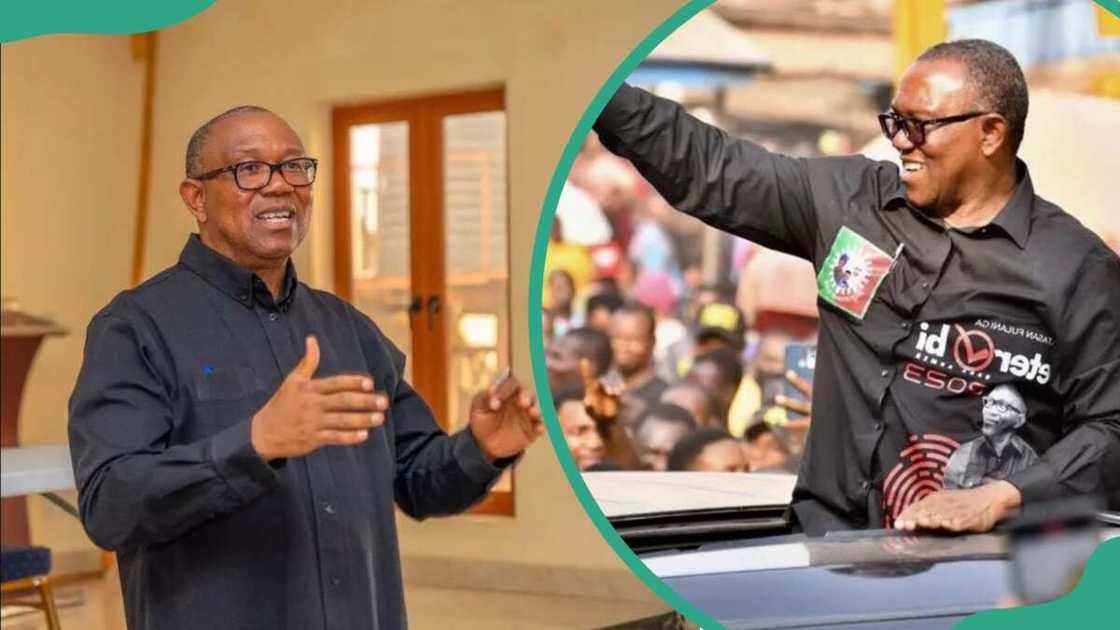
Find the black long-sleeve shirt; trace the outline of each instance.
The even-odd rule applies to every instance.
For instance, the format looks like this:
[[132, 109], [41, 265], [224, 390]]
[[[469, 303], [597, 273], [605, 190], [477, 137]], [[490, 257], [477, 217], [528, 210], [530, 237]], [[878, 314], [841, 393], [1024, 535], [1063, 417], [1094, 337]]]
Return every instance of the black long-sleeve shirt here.
[[[428, 406], [402, 377], [405, 358], [366, 316], [333, 295], [299, 284], [290, 263], [278, 304], [259, 277], [202, 244], [193, 234], [175, 265], [136, 288], [122, 293], [94, 317], [87, 331], [84, 361], [70, 403], [70, 440], [83, 525], [96, 545], [117, 551], [128, 625], [133, 629], [257, 628], [275, 630], [397, 628], [406, 624], [393, 504], [415, 518], [459, 512], [482, 497], [501, 471], [481, 453], [469, 430], [448, 437], [437, 425]], [[322, 355], [316, 377], [347, 373], [368, 373], [392, 401], [384, 424], [358, 446], [326, 446], [301, 457], [265, 463], [250, 445], [250, 421], [302, 357], [306, 334], [316, 334]]]
[[594, 127], [606, 148], [629, 160], [673, 206], [715, 227], [813, 262], [818, 278], [820, 318], [813, 420], [794, 493], [793, 512], [811, 535], [832, 529], [889, 526], [905, 506], [942, 486], [944, 466], [958, 445], [980, 437], [982, 396], [999, 384], [1010, 384], [1024, 398], [1028, 419], [1018, 434], [1042, 456], [1040, 462], [1008, 477], [1028, 504], [1075, 493], [1106, 495], [1120, 486], [1120, 262], [1101, 240], [1055, 205], [1035, 195], [1026, 165], [1018, 161], [1019, 182], [1011, 200], [988, 226], [958, 230], [908, 204], [896, 165], [858, 156], [798, 159], [777, 155], [695, 119], [675, 103], [624, 84], [605, 108]]

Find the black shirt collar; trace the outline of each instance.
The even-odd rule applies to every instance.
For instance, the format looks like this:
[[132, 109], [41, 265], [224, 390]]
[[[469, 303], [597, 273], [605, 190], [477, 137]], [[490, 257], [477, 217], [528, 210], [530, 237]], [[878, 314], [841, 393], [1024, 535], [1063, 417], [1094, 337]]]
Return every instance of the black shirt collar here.
[[1024, 249], [1030, 232], [1031, 218], [1035, 197], [1033, 186], [1027, 166], [1022, 160], [1016, 159], [1016, 173], [1018, 177], [1018, 183], [1012, 197], [1004, 208], [996, 216], [990, 224], [1001, 228], [1016, 244], [1020, 249]]
[[[255, 301], [270, 307], [273, 302], [265, 283], [254, 273], [202, 243], [198, 234], [191, 234], [181, 253], [179, 262], [206, 281], [245, 306], [252, 307]], [[291, 259], [287, 260], [281, 298], [274, 306], [287, 311], [299, 282]]]
[[[1016, 171], [1018, 182], [1011, 199], [989, 224], [1000, 228], [1020, 249], [1024, 249], [1030, 232], [1031, 218], [1034, 205], [1035, 194], [1027, 165], [1021, 160], [1016, 158]], [[905, 194], [905, 188], [899, 179], [895, 188], [889, 193], [884, 208], [891, 209], [908, 206]], [[916, 210], [921, 216], [926, 216], [922, 210]]]

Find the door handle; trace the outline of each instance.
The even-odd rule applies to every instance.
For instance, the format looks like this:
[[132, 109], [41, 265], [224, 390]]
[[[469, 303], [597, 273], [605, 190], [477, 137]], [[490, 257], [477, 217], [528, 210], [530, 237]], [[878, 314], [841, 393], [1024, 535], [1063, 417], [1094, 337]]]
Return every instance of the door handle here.
[[428, 296], [427, 303], [427, 315], [428, 329], [433, 330], [435, 323], [435, 319], [438, 315], [441, 307], [441, 301], [439, 296], [434, 295]]
[[418, 295], [413, 295], [407, 309], [409, 314], [410, 325], [414, 323], [415, 316], [422, 310], [422, 298]]

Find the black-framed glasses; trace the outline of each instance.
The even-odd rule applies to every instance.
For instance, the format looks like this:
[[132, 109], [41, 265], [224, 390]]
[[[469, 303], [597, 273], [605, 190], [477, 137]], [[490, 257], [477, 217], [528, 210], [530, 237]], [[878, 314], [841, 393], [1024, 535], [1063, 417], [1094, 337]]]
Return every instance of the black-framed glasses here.
[[988, 397], [982, 399], [982, 407], [986, 409], [991, 408], [995, 409], [997, 412], [1006, 413], [1012, 412], [1018, 414], [1023, 414], [1023, 411], [1013, 404], [1002, 400]]
[[262, 189], [268, 186], [275, 172], [279, 172], [284, 181], [294, 187], [303, 187], [311, 185], [315, 179], [317, 168], [317, 160], [313, 158], [297, 158], [275, 163], [260, 161], [246, 161], [233, 164], [194, 176], [193, 179], [205, 180], [213, 178], [225, 172], [233, 172], [235, 182], [240, 189], [248, 191]]
[[913, 145], [918, 146], [923, 144], [930, 130], [946, 125], [963, 121], [994, 112], [976, 111], [947, 117], [930, 119], [917, 119], [904, 117], [892, 112], [877, 115], [883, 133], [888, 140], [892, 141], [900, 130], [904, 132], [907, 138]]

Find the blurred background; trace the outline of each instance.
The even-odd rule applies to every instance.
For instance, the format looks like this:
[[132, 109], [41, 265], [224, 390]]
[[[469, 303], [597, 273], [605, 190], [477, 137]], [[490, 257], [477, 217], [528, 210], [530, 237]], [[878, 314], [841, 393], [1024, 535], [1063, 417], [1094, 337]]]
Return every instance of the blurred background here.
[[[52, 551], [53, 574], [62, 627], [94, 630], [123, 628], [116, 564], [90, 543], [79, 522], [36, 491], [7, 495], [22, 449], [43, 448], [24, 458], [64, 501], [76, 502], [66, 452], [67, 401], [79, 368], [87, 323], [115, 295], [174, 263], [194, 225], [177, 194], [188, 137], [203, 121], [231, 107], [249, 102], [275, 111], [289, 122], [321, 164], [312, 227], [294, 261], [303, 282], [350, 298], [409, 353], [409, 375], [450, 431], [459, 428], [468, 393], [487, 383], [508, 364], [523, 382], [531, 382], [526, 302], [532, 243], [545, 190], [565, 142], [596, 91], [636, 43], [680, 6], [679, 0], [550, 1], [472, 0], [284, 2], [242, 0], [216, 3], [196, 17], [156, 33], [133, 36], [52, 35], [4, 44], [0, 58], [0, 187], [3, 314], [4, 542], [44, 545]], [[556, 628], [604, 626], [668, 610], [617, 558], [582, 511], [544, 439], [531, 449], [485, 503], [468, 515], [422, 522], [398, 520], [411, 626], [421, 628]], [[43, 628], [43, 614], [5, 607], [3, 629]]]
[[[545, 271], [543, 324], [551, 385], [570, 450], [581, 469], [796, 471], [810, 418], [798, 388], [785, 382], [784, 373], [791, 369], [809, 381], [815, 357], [816, 287], [812, 265], [707, 227], [670, 207], [627, 162], [604, 151], [592, 131], [574, 163], [558, 205]], [[922, 50], [944, 39], [985, 38], [1009, 48], [1024, 68], [1032, 98], [1021, 156], [1029, 165], [1036, 190], [1098, 233], [1112, 248], [1120, 248], [1120, 219], [1109, 183], [1120, 165], [1115, 139], [1120, 128], [1120, 20], [1088, 0], [720, 0], [673, 33], [629, 76], [629, 82], [681, 103], [695, 116], [782, 154], [804, 157], [858, 153], [897, 162], [897, 153], [880, 132], [875, 115], [888, 109], [897, 78]], [[577, 363], [587, 358], [594, 376], [623, 389], [620, 411], [612, 422], [593, 418], [577, 402], [588, 392]]]

